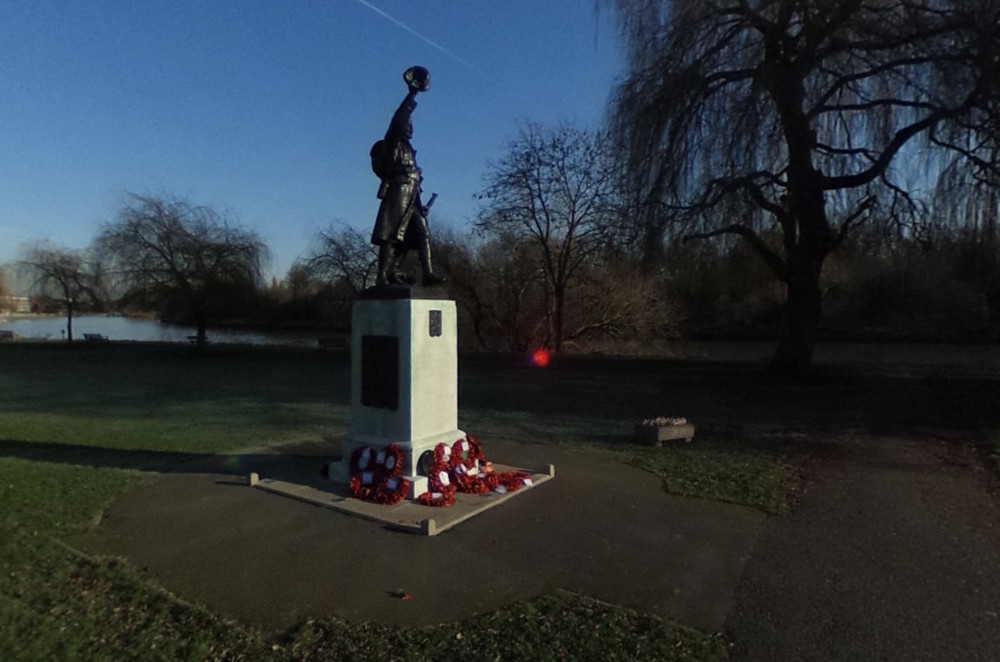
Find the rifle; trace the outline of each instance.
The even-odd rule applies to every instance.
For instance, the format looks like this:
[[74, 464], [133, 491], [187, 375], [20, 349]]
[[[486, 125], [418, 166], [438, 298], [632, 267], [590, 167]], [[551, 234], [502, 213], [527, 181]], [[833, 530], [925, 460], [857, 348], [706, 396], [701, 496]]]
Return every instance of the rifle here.
[[428, 214], [430, 209], [439, 195], [437, 193], [433, 193], [429, 201], [424, 205], [422, 210], [426, 219], [427, 214]]

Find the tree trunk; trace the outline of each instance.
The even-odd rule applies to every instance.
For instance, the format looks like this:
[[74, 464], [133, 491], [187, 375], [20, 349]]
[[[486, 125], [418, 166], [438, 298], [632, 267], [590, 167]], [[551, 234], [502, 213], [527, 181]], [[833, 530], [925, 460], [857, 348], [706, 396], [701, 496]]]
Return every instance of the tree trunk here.
[[642, 249], [640, 265], [640, 270], [643, 276], [648, 276], [655, 275], [663, 264], [664, 254], [664, 223], [661, 221], [652, 226], [647, 228], [642, 237]]
[[788, 57], [783, 40], [775, 33], [766, 38], [764, 80], [778, 113], [788, 150], [787, 185], [787, 199], [783, 201], [784, 213], [779, 215], [785, 250], [787, 295], [785, 309], [785, 328], [770, 367], [775, 372], [800, 375], [810, 372], [814, 342], [822, 311], [822, 295], [819, 282], [823, 261], [834, 245], [834, 237], [827, 217], [822, 179], [813, 162], [813, 153], [816, 147], [816, 134], [804, 109], [806, 67]]
[[73, 309], [72, 305], [67, 305], [67, 341], [71, 344], [73, 341]]
[[784, 327], [775, 356], [771, 359], [770, 368], [772, 372], [791, 375], [804, 375], [810, 372], [816, 333], [822, 316], [822, 294], [820, 286], [820, 277], [822, 266], [826, 253], [814, 252], [810, 255], [798, 256], [790, 271], [787, 281], [787, 294], [784, 315]]
[[197, 319], [197, 328], [196, 345], [197, 349], [202, 350], [204, 349], [207, 342], [207, 319], [203, 316], [199, 316]]
[[557, 291], [555, 294], [555, 305], [554, 336], [554, 350], [557, 352], [561, 351], [563, 342], [564, 310], [565, 291]]

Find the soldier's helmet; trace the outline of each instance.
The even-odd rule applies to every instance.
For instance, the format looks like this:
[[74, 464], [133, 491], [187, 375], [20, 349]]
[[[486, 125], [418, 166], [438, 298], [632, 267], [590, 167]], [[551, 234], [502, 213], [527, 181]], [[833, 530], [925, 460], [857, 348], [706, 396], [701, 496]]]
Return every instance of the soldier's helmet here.
[[420, 92], [426, 92], [430, 86], [430, 78], [429, 71], [425, 68], [421, 66], [413, 66], [406, 70], [403, 75], [404, 80], [410, 89]]

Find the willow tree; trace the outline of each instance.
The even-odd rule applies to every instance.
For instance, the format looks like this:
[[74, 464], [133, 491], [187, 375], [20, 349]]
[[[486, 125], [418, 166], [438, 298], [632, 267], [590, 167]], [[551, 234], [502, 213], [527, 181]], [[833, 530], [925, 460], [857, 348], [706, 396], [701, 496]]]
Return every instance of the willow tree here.
[[260, 284], [262, 265], [268, 250], [254, 232], [232, 225], [226, 218], [210, 207], [192, 205], [186, 201], [135, 196], [123, 209], [117, 222], [106, 226], [97, 242], [119, 279], [124, 304], [151, 309], [179, 311], [191, 318], [197, 327], [197, 346], [204, 347], [208, 319], [222, 308], [229, 308], [241, 297], [248, 299]]
[[1000, 70], [1000, 0], [618, 0], [616, 4], [628, 52], [629, 72], [613, 100], [613, 123], [633, 180], [641, 190], [646, 259], [653, 259], [667, 231], [693, 239], [735, 234], [748, 242], [786, 285], [785, 327], [772, 367], [799, 373], [810, 366], [815, 334], [823, 310], [819, 276], [825, 259], [857, 225], [872, 217], [900, 219], [920, 207], [913, 181], [931, 185], [947, 164], [979, 171], [996, 169], [997, 102]]
[[369, 238], [345, 223], [340, 223], [324, 231], [320, 232], [314, 240], [312, 253], [304, 260], [295, 265], [315, 278], [331, 284], [338, 282], [346, 284], [355, 297], [364, 290], [375, 284], [377, 272], [378, 248], [371, 243]]
[[66, 337], [71, 344], [74, 340], [73, 323], [74, 314], [81, 309], [85, 310], [101, 306], [100, 287], [101, 270], [88, 251], [69, 249], [57, 247], [48, 242], [42, 241], [31, 246], [25, 250], [19, 266], [33, 279], [32, 289], [34, 293], [56, 304], [65, 311], [67, 320]]

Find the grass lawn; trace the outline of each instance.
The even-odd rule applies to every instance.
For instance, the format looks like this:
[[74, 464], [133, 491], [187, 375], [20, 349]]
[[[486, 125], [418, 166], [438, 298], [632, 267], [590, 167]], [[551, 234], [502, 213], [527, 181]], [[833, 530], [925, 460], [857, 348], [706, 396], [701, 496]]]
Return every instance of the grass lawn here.
[[664, 480], [664, 489], [674, 494], [704, 498], [756, 507], [771, 514], [782, 514], [791, 507], [798, 473], [781, 455], [772, 452], [741, 450], [735, 451], [723, 441], [711, 440], [698, 446], [676, 445], [670, 448], [630, 448], [620, 452], [623, 460], [661, 476]]
[[[162, 660], [588, 659], [718, 660], [727, 657], [721, 638], [655, 617], [565, 593], [550, 594], [476, 619], [428, 628], [397, 628], [326, 620], [307, 622], [277, 638], [222, 619], [167, 592], [124, 559], [84, 557], [61, 542], [89, 525], [111, 500], [173, 462], [199, 455], [225, 454], [269, 444], [316, 439], [347, 428], [349, 369], [344, 355], [290, 350], [229, 351], [200, 356], [178, 347], [105, 344], [98, 345], [14, 344], [0, 346], [0, 660]], [[627, 369], [628, 384], [609, 388], [608, 366], [567, 366], [543, 373], [493, 359], [478, 359], [463, 366], [462, 425], [488, 443], [491, 436], [555, 443], [584, 443], [607, 447], [609, 455], [663, 475], [667, 491], [735, 502], [781, 513], [795, 478], [781, 454], [749, 443], [747, 435], [707, 425], [703, 443], [659, 449], [632, 447], [626, 441], [632, 421], [653, 415], [685, 415], [687, 411], [647, 411], [660, 403], [662, 384], [635, 364]]]

